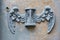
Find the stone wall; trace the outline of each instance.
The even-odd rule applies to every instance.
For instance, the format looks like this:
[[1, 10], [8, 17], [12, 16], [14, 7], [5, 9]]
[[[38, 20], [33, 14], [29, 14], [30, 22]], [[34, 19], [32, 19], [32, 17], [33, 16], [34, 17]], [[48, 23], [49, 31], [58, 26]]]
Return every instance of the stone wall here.
[[[2, 29], [1, 32], [2, 30], [2, 40], [60, 40], [59, 36], [60, 38], [60, 30], [59, 32], [60, 28], [60, 14], [59, 16], [60, 12], [60, 8], [59, 3], [60, 5], [60, 0], [3, 0], [2, 3], [2, 14], [1, 18], [2, 20], [1, 21], [2, 25], [1, 23], [2, 27], [1, 25]], [[30, 30], [26, 29], [24, 26], [24, 24], [23, 24], [19, 23], [21, 24], [16, 23], [16, 34], [11, 34], [11, 32], [9, 31], [7, 19], [7, 15], [8, 13], [6, 11], [6, 7], [13, 8], [11, 7], [17, 6], [19, 9], [20, 13], [24, 13], [25, 12], [25, 8], [29, 7], [34, 8], [36, 8], [36, 13], [41, 13], [44, 8], [46, 5], [50, 5], [54, 11], [54, 13], [56, 16], [56, 22], [54, 27], [51, 33], [49, 34], [47, 34], [48, 29], [47, 31], [48, 26], [47, 28], [47, 22], [46, 21], [39, 24], [37, 23], [36, 27], [33, 31], [32, 29]]]

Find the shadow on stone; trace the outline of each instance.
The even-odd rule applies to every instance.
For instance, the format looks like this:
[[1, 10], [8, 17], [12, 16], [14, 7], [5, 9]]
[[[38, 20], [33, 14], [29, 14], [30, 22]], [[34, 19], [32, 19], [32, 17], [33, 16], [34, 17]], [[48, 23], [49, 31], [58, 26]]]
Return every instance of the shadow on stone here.
[[25, 26], [28, 30], [33, 31], [34, 30], [36, 26], [34, 25], [27, 25]]

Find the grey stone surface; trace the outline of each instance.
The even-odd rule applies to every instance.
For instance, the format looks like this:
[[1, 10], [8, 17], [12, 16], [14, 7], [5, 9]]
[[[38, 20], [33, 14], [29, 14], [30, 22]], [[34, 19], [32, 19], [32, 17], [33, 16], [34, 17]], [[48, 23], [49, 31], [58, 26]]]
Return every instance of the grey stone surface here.
[[[24, 8], [23, 7], [25, 6], [25, 7], [28, 7], [29, 3], [35, 7], [35, 5], [34, 5], [31, 2], [32, 1], [34, 4], [35, 0], [32, 0], [30, 1], [28, 0], [27, 3], [26, 0], [23, 1], [23, 0], [19, 0], [19, 1], [16, 0], [14, 1], [14, 0], [4, 0], [2, 1], [3, 4], [2, 4], [2, 13], [1, 13], [1, 17], [0, 17], [1, 20], [0, 22], [1, 24], [0, 24], [1, 26], [0, 26], [1, 28], [0, 29], [1, 32], [0, 32], [1, 34], [0, 35], [2, 35], [2, 36], [0, 36], [1, 39], [0, 40], [40, 40], [41, 39], [41, 40], [60, 40], [60, 31], [59, 30], [60, 30], [60, 15], [59, 14], [60, 14], [60, 7], [59, 4], [60, 4], [60, 0], [53, 0], [54, 3], [52, 5], [54, 4], [55, 6], [53, 7], [54, 13], [56, 15], [56, 23], [54, 28], [53, 31], [51, 32], [51, 34], [46, 34], [46, 30], [45, 29], [46, 29], [45, 25], [44, 25], [44, 27], [43, 26], [41, 27], [41, 25], [39, 26], [39, 24], [37, 26], [36, 29], [32, 31], [30, 31], [27, 29], [24, 26], [23, 24], [18, 24], [16, 23], [16, 25], [17, 27], [16, 27], [16, 34], [13, 35], [13, 34], [12, 35], [8, 28], [7, 15], [5, 8], [6, 8], [6, 6], [8, 6], [9, 5], [9, 7], [11, 8], [12, 4], [17, 4], [19, 6], [20, 5], [20, 7], [19, 8], [21, 9], [21, 13], [22, 13], [22, 10], [24, 14]], [[36, 8], [37, 9], [40, 10], [41, 5], [40, 5], [41, 3], [40, 3], [40, 0], [38, 1], [40, 4], [39, 4], [40, 6], [37, 6], [38, 4], [36, 5], [37, 7]], [[16, 3], [14, 3], [16, 1]], [[9, 5], [9, 3], [11, 4]], [[43, 27], [43, 30], [42, 30]], [[23, 2], [25, 2], [23, 3]], [[23, 10], [22, 9], [23, 8]], [[54, 8], [56, 8], [54, 9]], [[50, 2], [51, 3], [51, 2]], [[21, 5], [20, 5], [21, 4]], [[42, 5], [43, 6], [43, 5]], [[21, 7], [21, 8], [20, 8]], [[45, 23], [44, 23], [45, 24]], [[43, 24], [42, 24], [43, 25]]]

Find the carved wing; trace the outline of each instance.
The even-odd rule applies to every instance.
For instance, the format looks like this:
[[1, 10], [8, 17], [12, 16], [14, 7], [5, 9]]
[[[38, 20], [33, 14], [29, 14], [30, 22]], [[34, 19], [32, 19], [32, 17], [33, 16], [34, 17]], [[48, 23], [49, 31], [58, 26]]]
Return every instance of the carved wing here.
[[23, 23], [24, 21], [25, 23], [25, 14], [21, 14], [18, 12], [18, 8], [14, 7], [16, 8], [14, 8], [8, 12], [8, 25], [9, 29], [12, 34], [15, 34], [15, 22], [19, 22], [17, 23], [21, 22]]
[[46, 20], [48, 23], [48, 33], [50, 33], [54, 26], [55, 22], [55, 15], [53, 13], [52, 9], [48, 6], [46, 6], [42, 13], [40, 15], [38, 14], [40, 16], [37, 16], [37, 22], [41, 22], [42, 20], [42, 22]]

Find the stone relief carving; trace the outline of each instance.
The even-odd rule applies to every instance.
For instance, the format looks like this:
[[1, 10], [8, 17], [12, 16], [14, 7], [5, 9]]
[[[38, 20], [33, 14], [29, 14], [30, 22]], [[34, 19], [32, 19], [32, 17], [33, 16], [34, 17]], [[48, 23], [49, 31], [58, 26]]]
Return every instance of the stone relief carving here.
[[48, 33], [50, 33], [54, 26], [55, 22], [55, 14], [54, 16], [53, 11], [50, 6], [46, 6], [42, 13], [38, 14], [35, 13], [36, 9], [30, 8], [26, 8], [25, 11], [26, 13], [23, 14], [19, 13], [19, 11], [18, 7], [13, 7], [9, 12], [9, 23], [8, 21], [9, 25], [9, 27], [8, 25], [10, 32], [11, 30], [11, 33], [15, 34], [15, 28], [14, 30], [15, 26], [15, 22], [20, 23], [20, 22], [25, 24], [25, 27], [28, 27], [26, 28], [31, 27], [35, 27], [36, 25], [36, 23], [41, 22], [47, 21], [48, 22], [47, 26], [48, 24]]

